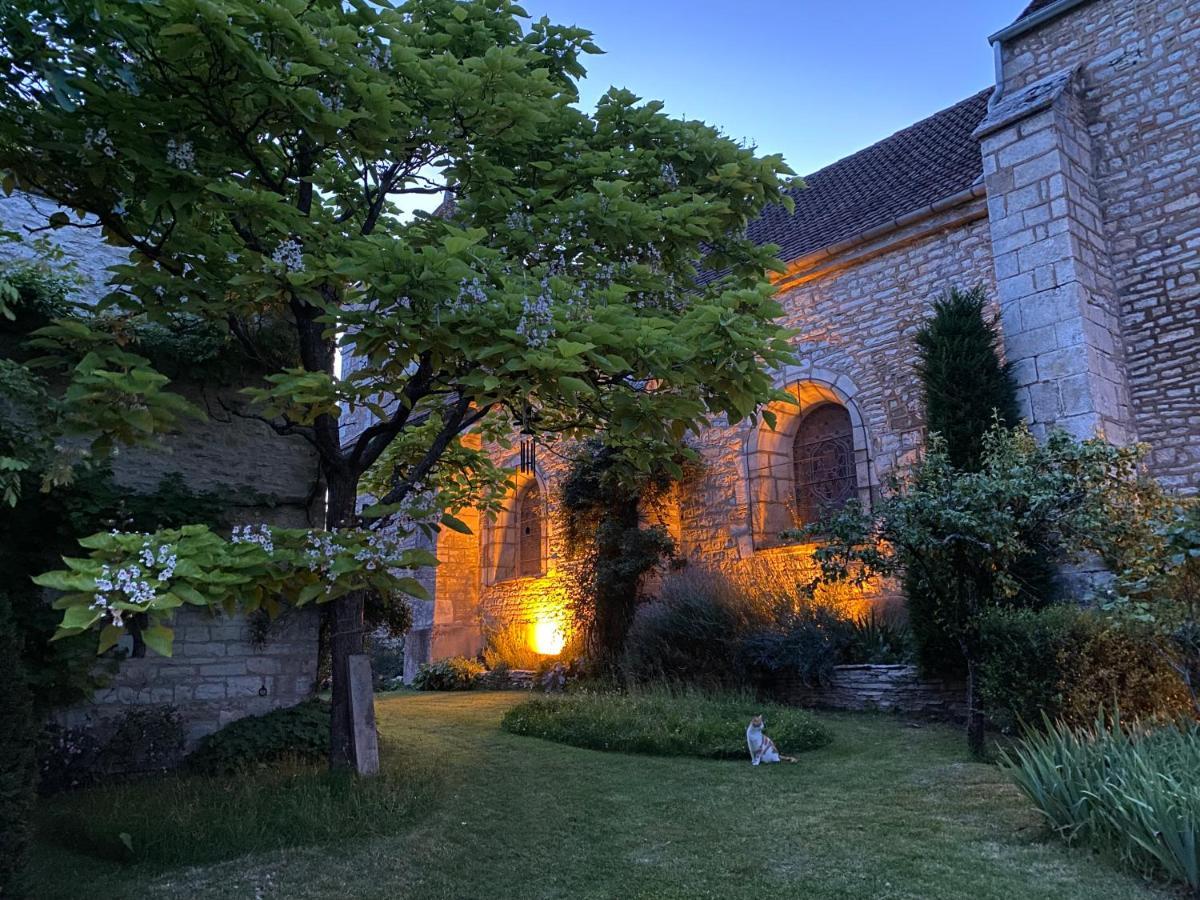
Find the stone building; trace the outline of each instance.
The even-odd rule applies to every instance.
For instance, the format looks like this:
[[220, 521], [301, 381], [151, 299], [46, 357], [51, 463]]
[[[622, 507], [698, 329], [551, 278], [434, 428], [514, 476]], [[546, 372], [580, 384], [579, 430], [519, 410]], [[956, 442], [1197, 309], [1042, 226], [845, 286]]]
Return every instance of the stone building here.
[[[789, 326], [800, 330], [795, 364], [777, 373], [777, 384], [796, 396], [799, 406], [779, 408], [779, 425], [715, 427], [695, 438], [704, 463], [702, 474], [682, 486], [666, 521], [684, 555], [729, 570], [768, 573], [803, 563], [808, 548], [782, 545], [778, 533], [816, 508], [855, 495], [868, 502], [885, 473], [909, 459], [924, 441], [912, 339], [936, 295], [950, 287], [983, 284], [994, 301], [1007, 356], [1014, 364], [1024, 414], [1037, 433], [1056, 425], [1079, 435], [1149, 443], [1152, 474], [1183, 493], [1200, 490], [1200, 0], [1035, 0], [1014, 23], [992, 36], [997, 84], [807, 178], [793, 212], [772, 208], [751, 229], [757, 240], [779, 244], [788, 270], [776, 278]], [[521, 478], [504, 514], [491, 522], [467, 515], [475, 535], [442, 535], [434, 601], [420, 611], [410, 642], [410, 663], [481, 649], [481, 621], [526, 623], [532, 643], [552, 652], [563, 615], [562, 550], [555, 507], [560, 465], [551, 459]]]
[[[189, 749], [198, 739], [237, 718], [295, 704], [311, 696], [316, 683], [319, 613], [314, 607], [286, 612], [263, 634], [243, 617], [230, 618], [185, 605], [176, 615], [174, 656], [167, 658], [148, 652], [144, 657], [124, 659], [111, 682], [96, 693], [90, 703], [60, 713], [59, 720], [68, 727], [95, 726], [102, 735], [107, 725], [137, 707], [173, 707], [178, 712]], [[323, 523], [317, 454], [301, 437], [281, 438], [261, 422], [232, 415], [227, 409], [238, 407], [237, 386], [182, 382], [172, 385], [207, 412], [207, 421], [185, 425], [178, 433], [164, 436], [156, 446], [120, 450], [113, 461], [114, 482], [135, 491], [152, 490], [164, 474], [178, 472], [193, 491], [219, 491], [228, 504], [229, 524], [265, 522], [290, 527], [318, 527]], [[46, 233], [79, 284], [71, 299], [92, 304], [107, 292], [108, 267], [123, 261], [120, 250], [100, 242], [94, 230], [69, 227]], [[43, 226], [56, 207], [41, 198], [19, 193], [0, 198], [0, 227], [21, 234]], [[0, 266], [37, 256], [31, 243], [0, 242]]]

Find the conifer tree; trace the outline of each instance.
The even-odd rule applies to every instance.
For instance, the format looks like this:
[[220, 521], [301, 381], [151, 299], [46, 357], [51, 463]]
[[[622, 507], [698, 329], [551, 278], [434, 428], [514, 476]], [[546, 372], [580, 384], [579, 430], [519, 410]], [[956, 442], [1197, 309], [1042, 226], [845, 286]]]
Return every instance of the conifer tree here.
[[[953, 287], [933, 303], [933, 314], [915, 338], [920, 355], [917, 369], [921, 382], [928, 433], [941, 435], [948, 461], [956, 469], [966, 472], [979, 472], [985, 436], [997, 421], [1008, 428], [1019, 424], [1017, 386], [1009, 363], [1001, 358], [999, 333], [986, 315], [987, 296], [982, 284], [967, 290]], [[955, 674], [965, 671], [965, 661], [957, 640], [951, 637], [933, 591], [916, 572], [904, 574], [904, 589], [920, 667], [929, 674]], [[1015, 605], [1042, 606], [1051, 599], [1054, 592], [1054, 568], [1042, 554], [1031, 554], [1016, 563], [1013, 573], [1024, 588], [1011, 599]], [[1037, 535], [1028, 535], [1028, 546], [1038, 546]]]
[[994, 325], [984, 316], [987, 299], [982, 284], [968, 290], [952, 288], [934, 302], [933, 315], [916, 337], [920, 358], [917, 369], [922, 385], [927, 428], [942, 435], [951, 465], [966, 471], [978, 471], [983, 438], [996, 419], [1008, 427], [1018, 424], [1017, 387], [1011, 372], [1011, 363], [1002, 360], [999, 351], [999, 338]]

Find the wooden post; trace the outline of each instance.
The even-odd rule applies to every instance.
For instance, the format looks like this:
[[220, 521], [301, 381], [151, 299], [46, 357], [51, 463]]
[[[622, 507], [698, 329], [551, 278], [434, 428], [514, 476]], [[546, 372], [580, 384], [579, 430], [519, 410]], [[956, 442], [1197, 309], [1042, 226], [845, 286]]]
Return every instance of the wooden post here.
[[370, 656], [359, 654], [348, 657], [350, 703], [352, 714], [353, 740], [355, 770], [360, 775], [376, 775], [379, 770], [379, 756], [376, 726], [373, 704], [373, 689]]

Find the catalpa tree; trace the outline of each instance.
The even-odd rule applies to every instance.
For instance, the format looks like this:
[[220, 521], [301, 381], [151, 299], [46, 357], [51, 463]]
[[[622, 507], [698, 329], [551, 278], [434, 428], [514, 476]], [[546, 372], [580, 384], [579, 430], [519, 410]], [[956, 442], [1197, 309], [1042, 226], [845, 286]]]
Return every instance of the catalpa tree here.
[[[77, 213], [50, 216], [50, 228], [96, 227], [107, 242], [130, 249], [129, 263], [114, 267], [106, 319], [218, 322], [257, 357], [255, 322], [281, 323], [293, 337], [295, 364], [274, 367], [248, 396], [249, 410], [282, 435], [301, 435], [316, 448], [327, 493], [326, 535], [239, 532], [236, 543], [195, 528], [157, 535], [106, 535], [83, 541], [92, 553], [44, 582], [64, 591], [64, 634], [98, 630], [109, 644], [133, 613], [149, 617], [157, 648], [169, 653], [169, 620], [176, 605], [332, 602], [333, 705], [331, 762], [347, 766], [355, 757], [347, 688], [348, 658], [363, 651], [363, 592], [396, 583], [416, 591], [405, 570], [433, 562], [400, 539], [415, 527], [460, 527], [445, 507], [466, 497], [458, 474], [489, 470], [460, 440], [472, 430], [546, 441], [604, 430], [636, 467], [713, 416], [748, 417], [774, 395], [768, 370], [791, 355], [764, 272], [779, 267], [771, 249], [748, 241], [745, 225], [769, 203], [783, 202], [789, 171], [779, 157], [761, 158], [703, 123], [667, 117], [661, 105], [612, 89], [590, 114], [575, 107], [582, 56], [597, 51], [585, 30], [536, 21], [506, 0], [416, 0], [400, 5], [350, 0], [12, 0], [0, 9], [0, 162], [5, 188], [35, 192]], [[40, 338], [69, 374], [102, 384], [72, 416], [76, 428], [106, 429], [119, 408], [151, 427], [140, 392], [154, 383], [142, 360], [108, 370], [94, 330], [54, 325]], [[385, 460], [387, 489], [365, 523], [355, 513], [360, 480]], [[347, 440], [338, 418], [361, 407], [372, 412], [371, 425]], [[440, 215], [411, 214], [414, 198], [447, 193]], [[338, 349], [357, 363], [343, 378], [334, 366]], [[92, 355], [81, 371], [77, 359], [89, 341]]]

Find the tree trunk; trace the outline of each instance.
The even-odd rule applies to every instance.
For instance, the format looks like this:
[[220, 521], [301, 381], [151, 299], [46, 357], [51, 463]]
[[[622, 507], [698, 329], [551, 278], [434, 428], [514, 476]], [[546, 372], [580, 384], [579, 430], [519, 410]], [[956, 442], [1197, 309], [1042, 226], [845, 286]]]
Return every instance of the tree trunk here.
[[982, 758], [985, 750], [985, 718], [979, 694], [979, 665], [974, 653], [969, 653], [967, 661], [968, 670], [967, 691], [967, 736], [968, 748], [974, 756]]
[[[350, 657], [363, 654], [365, 649], [364, 596], [362, 592], [352, 592], [332, 602], [330, 621], [330, 647], [332, 694], [329, 761], [331, 769], [359, 769], [355, 740], [354, 707], [351, 701]], [[330, 529], [347, 526], [354, 518], [357, 489], [356, 481], [348, 478], [329, 477], [326, 525]], [[365, 689], [370, 693], [369, 681]]]

